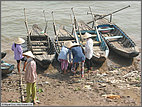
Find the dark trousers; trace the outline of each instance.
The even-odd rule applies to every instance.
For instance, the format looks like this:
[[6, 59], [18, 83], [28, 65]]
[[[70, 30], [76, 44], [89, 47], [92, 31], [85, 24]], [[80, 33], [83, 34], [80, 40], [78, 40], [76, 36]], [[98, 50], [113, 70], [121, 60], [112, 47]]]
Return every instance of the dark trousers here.
[[90, 59], [86, 58], [85, 62], [87, 66], [87, 69], [90, 70], [91, 70], [92, 64], [92, 58]]

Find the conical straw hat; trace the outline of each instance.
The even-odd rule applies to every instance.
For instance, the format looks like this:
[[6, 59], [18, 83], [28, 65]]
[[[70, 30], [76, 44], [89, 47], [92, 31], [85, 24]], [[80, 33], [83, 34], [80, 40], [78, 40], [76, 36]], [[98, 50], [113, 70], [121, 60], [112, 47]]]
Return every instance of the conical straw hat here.
[[65, 43], [64, 41], [64, 46], [68, 48], [71, 48], [73, 45], [74, 44], [70, 41], [66, 41]]
[[13, 43], [17, 44], [21, 44], [25, 42], [25, 40], [19, 37], [15, 40], [15, 42]]
[[32, 53], [31, 51], [26, 51], [28, 52], [23, 53], [23, 55], [29, 56], [33, 58], [35, 58], [35, 57]]
[[84, 36], [83, 34], [83, 38], [85, 38], [83, 39], [90, 38], [92, 35], [86, 32]]

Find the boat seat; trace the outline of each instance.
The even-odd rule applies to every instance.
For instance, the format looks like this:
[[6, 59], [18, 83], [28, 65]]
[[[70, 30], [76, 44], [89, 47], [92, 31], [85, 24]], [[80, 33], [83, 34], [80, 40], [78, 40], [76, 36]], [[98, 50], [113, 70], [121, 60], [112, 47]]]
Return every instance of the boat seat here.
[[47, 43], [47, 41], [31, 41], [31, 43]]
[[46, 52], [33, 52], [33, 55], [37, 55], [48, 54]]
[[40, 52], [47, 51], [47, 49], [42, 49], [38, 48], [40, 49], [33, 49], [33, 52]]
[[[98, 36], [95, 34], [91, 34], [91, 38], [94, 38]], [[84, 36], [85, 35], [81, 35], [82, 39]], [[80, 35], [77, 36], [80, 37]]]
[[105, 39], [116, 39], [123, 38], [123, 36], [113, 36], [109, 37], [105, 37]]
[[101, 31], [105, 31], [112, 30], [115, 28], [102, 28], [104, 29], [100, 28], [97, 30]]
[[47, 49], [47, 47], [45, 46], [32, 46], [32, 49]]
[[[99, 46], [100, 44], [100, 42], [98, 41], [93, 41], [93, 46]], [[86, 43], [86, 41], [81, 44], [83, 45], [87, 44]]]

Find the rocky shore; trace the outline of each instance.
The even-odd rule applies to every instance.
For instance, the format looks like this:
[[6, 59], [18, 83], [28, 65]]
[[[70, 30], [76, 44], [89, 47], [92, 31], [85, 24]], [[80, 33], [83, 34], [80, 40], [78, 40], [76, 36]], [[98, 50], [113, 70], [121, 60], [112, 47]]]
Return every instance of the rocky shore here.
[[[38, 72], [37, 89], [37, 100], [39, 100], [39, 104], [36, 105], [41, 106], [94, 106], [140, 106], [141, 104], [141, 77], [140, 58], [135, 58], [132, 60], [121, 58], [120, 57], [115, 55], [111, 55], [103, 65], [99, 66], [98, 64], [94, 64], [94, 69], [89, 73], [85, 73], [85, 77], [81, 78], [79, 73], [75, 74], [77, 75], [72, 75], [70, 72], [66, 74], [65, 75], [60, 72], [60, 63], [55, 60], [51, 65], [50, 64], [46, 70], [41, 68], [39, 65], [37, 71]], [[1, 84], [1, 102], [14, 102], [12, 103], [18, 102], [20, 103], [19, 77], [19, 75], [15, 72], [17, 72], [16, 68], [15, 68], [12, 75], [11, 75], [7, 77], [2, 77]], [[25, 91], [26, 85], [24, 81], [24, 72], [22, 72], [23, 81], [23, 85], [24, 95], [26, 99], [26, 95]], [[85, 72], [87, 71], [85, 68]]]

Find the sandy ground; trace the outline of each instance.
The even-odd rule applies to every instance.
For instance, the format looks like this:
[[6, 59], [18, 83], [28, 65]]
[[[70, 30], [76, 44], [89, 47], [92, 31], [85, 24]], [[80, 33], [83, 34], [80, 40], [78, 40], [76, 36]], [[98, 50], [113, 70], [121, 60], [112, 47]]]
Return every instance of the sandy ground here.
[[[52, 64], [49, 65], [47, 69], [42, 69], [39, 65], [37, 70], [38, 74], [37, 87], [37, 99], [41, 102], [36, 106], [140, 106], [141, 104], [141, 79], [140, 58], [135, 59], [131, 60], [122, 58], [116, 55], [111, 55], [106, 61], [103, 65], [99, 66], [99, 64], [95, 64], [92, 72], [88, 73], [85, 73], [85, 77], [81, 78], [79, 73], [73, 76], [70, 72], [66, 74], [65, 75], [60, 72], [60, 63], [55, 60]], [[11, 76], [6, 77], [2, 77], [1, 84], [1, 102], [7, 102], [5, 103], [12, 102], [20, 102], [19, 78], [16, 68], [15, 68]], [[23, 79], [23, 88], [24, 90], [26, 86], [24, 80], [24, 72], [22, 73]], [[117, 95], [112, 98], [111, 99], [112, 95]], [[24, 93], [25, 97], [26, 100], [26, 93]], [[86, 68], [85, 71], [86, 72]]]

